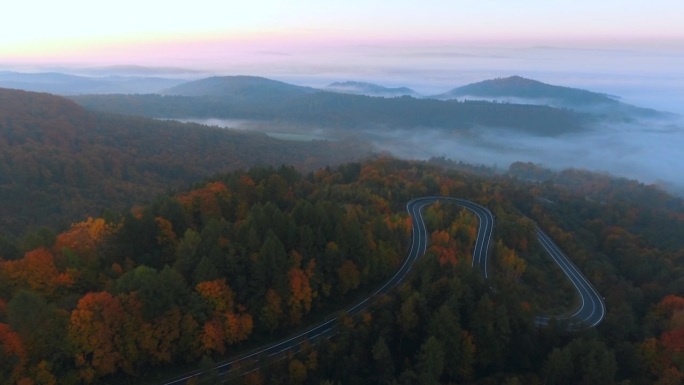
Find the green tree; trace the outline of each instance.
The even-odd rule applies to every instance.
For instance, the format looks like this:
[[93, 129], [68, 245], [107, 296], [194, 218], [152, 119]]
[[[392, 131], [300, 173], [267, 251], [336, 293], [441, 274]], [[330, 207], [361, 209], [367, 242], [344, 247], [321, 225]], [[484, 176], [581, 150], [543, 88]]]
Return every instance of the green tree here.
[[201, 257], [198, 252], [202, 240], [199, 234], [192, 229], [187, 229], [184, 234], [176, 250], [176, 260], [173, 266], [179, 273], [183, 275], [186, 279], [192, 277], [192, 276], [197, 265], [200, 261]]
[[38, 294], [27, 290], [19, 290], [7, 305], [7, 319], [11, 328], [19, 334], [32, 359], [37, 362], [43, 359], [63, 365], [69, 360], [68, 347], [66, 340], [66, 332], [68, 321], [66, 312], [57, 309]]
[[374, 377], [379, 383], [386, 384], [390, 384], [394, 378], [394, 374], [395, 368], [392, 356], [390, 350], [383, 337], [381, 335], [373, 346], [372, 350], [372, 354], [374, 362]]
[[542, 375], [548, 384], [579, 384], [583, 385], [598, 384], [613, 384], [617, 367], [614, 355], [604, 343], [593, 339], [589, 340], [581, 338], [574, 340], [561, 349], [556, 348], [549, 355], [542, 369]]
[[442, 343], [433, 336], [430, 336], [421, 346], [417, 356], [417, 366], [421, 385], [422, 384], [439, 384], [445, 363], [444, 350]]

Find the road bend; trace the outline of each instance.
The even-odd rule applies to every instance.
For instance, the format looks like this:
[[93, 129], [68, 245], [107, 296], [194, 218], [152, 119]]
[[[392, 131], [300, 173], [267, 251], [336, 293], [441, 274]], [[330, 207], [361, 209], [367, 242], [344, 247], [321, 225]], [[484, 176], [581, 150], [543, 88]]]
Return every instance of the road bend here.
[[[488, 259], [494, 225], [494, 216], [488, 209], [472, 201], [451, 197], [430, 196], [413, 199], [405, 205], [413, 223], [410, 248], [399, 270], [387, 281], [367, 297], [345, 310], [348, 315], [353, 316], [360, 313], [370, 305], [374, 297], [387, 293], [399, 285], [406, 277], [415, 263], [426, 251], [429, 239], [423, 215], [424, 208], [439, 201], [454, 203], [472, 212], [478, 219], [478, 230], [472, 256], [472, 268], [477, 267], [485, 278], [489, 277]], [[581, 303], [578, 309], [572, 314], [556, 316], [541, 315], [535, 318], [535, 325], [546, 326], [553, 319], [566, 322], [570, 331], [595, 326], [605, 317], [605, 305], [602, 298], [577, 268], [541, 229], [537, 228], [537, 237], [540, 243], [571, 281], [580, 295]], [[298, 351], [304, 342], [314, 343], [321, 338], [334, 336], [338, 318], [332, 316], [301, 332], [278, 342], [261, 347], [244, 354], [219, 363], [214, 369], [219, 378], [225, 379], [242, 375], [269, 363], [286, 352]], [[163, 385], [183, 385], [191, 378], [203, 375], [202, 371], [197, 370], [163, 383]]]

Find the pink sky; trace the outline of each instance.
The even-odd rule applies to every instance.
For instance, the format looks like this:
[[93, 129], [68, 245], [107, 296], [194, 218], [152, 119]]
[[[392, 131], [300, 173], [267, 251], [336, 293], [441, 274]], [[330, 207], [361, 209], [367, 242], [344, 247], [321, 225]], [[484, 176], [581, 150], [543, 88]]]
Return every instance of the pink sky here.
[[648, 45], [677, 45], [681, 49], [684, 42], [684, 27], [680, 19], [684, 12], [684, 2], [677, 0], [612, 0], [594, 1], [490, 0], [486, 1], [396, 0], [392, 2], [373, 0], [350, 0], [343, 2], [254, 0], [249, 2], [198, 0], [181, 4], [156, 0], [137, 1], [121, 0], [106, 6], [83, 0], [63, 0], [58, 2], [46, 2], [38, 7], [32, 2], [9, 2], [3, 5], [3, 14], [8, 15], [0, 26], [0, 63], [30, 62], [34, 63], [137, 64], [207, 66], [249, 60], [261, 61], [263, 52], [295, 54], [319, 52], [324, 55], [331, 49], [362, 45], [379, 45], [383, 46], [429, 44], [508, 46], [557, 45], [578, 47]]

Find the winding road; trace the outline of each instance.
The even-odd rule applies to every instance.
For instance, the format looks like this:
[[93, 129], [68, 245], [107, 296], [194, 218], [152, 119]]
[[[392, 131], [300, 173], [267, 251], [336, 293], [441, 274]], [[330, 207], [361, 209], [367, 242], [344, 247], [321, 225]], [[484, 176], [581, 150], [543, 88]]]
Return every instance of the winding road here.
[[[467, 209], [476, 215], [479, 221], [477, 237], [473, 251], [472, 266], [478, 268], [485, 278], [489, 278], [488, 265], [488, 258], [494, 224], [494, 216], [488, 209], [474, 202], [457, 198], [432, 196], [413, 199], [407, 203], [406, 207], [413, 222], [411, 246], [401, 267], [391, 278], [369, 296], [344, 311], [351, 316], [358, 314], [364, 310], [371, 304], [374, 297], [387, 293], [400, 284], [410, 271], [416, 260], [426, 252], [429, 236], [422, 214], [425, 207], [440, 201], [452, 202]], [[536, 317], [535, 322], [536, 326], [546, 326], [554, 319], [567, 325], [567, 329], [573, 331], [596, 326], [605, 317], [605, 305], [603, 299], [577, 268], [541, 229], [537, 228], [537, 239], [571, 281], [580, 295], [581, 305], [574, 313], [556, 316], [542, 315]], [[330, 317], [324, 321], [305, 330], [294, 336], [267, 346], [259, 348], [247, 353], [220, 363], [215, 367], [216, 375], [223, 378], [245, 374], [260, 367], [260, 360], [270, 362], [288, 351], [297, 351], [305, 341], [312, 341], [318, 338], [334, 335], [337, 322], [336, 317]], [[198, 370], [164, 383], [162, 385], [184, 385], [188, 379], [201, 375], [202, 371]]]
[[548, 236], [538, 226], [536, 230], [538, 241], [562, 270], [575, 287], [580, 297], [580, 307], [572, 314], [560, 316], [549, 316], [541, 315], [536, 317], [535, 324], [539, 326], [546, 326], [553, 319], [566, 324], [567, 329], [572, 330], [578, 330], [595, 326], [602, 321], [605, 316], [606, 310], [603, 298], [591, 284], [588, 280]]

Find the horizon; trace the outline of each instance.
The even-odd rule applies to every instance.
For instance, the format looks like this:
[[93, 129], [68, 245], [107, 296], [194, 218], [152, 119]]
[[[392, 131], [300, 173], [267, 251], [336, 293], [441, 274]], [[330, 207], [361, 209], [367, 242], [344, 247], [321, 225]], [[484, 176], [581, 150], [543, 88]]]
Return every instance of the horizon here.
[[678, 15], [684, 14], [684, 3], [668, 0], [657, 0], [646, 3], [635, 0], [609, 0], [598, 3], [586, 0], [550, 3], [539, 0], [530, 0], [512, 3], [501, 0], [477, 3], [427, 1], [419, 4], [405, 0], [394, 2], [389, 6], [382, 2], [354, 0], [338, 4], [324, 4], [307, 0], [298, 0], [284, 4], [273, 0], [239, 3], [198, 0], [191, 5], [172, 5], [159, 1], [136, 2], [124, 0], [109, 8], [95, 8], [85, 0], [66, 0], [42, 5], [37, 13], [34, 4], [14, 2], [7, 5], [6, 14], [18, 15], [0, 24], [0, 70], [79, 73], [102, 67], [129, 65], [188, 69], [187, 73], [160, 73], [165, 77], [199, 78], [205, 75], [255, 75], [305, 86], [322, 87], [335, 81], [363, 81], [390, 87], [406, 86], [426, 95], [445, 92], [452, 88], [487, 79], [517, 75], [552, 84], [585, 89], [619, 96], [629, 103], [684, 114], [684, 28]]
[[[389, 8], [377, 2], [355, 1], [335, 5], [300, 0], [284, 4], [269, 0], [237, 5], [199, 0], [188, 6], [168, 5], [153, 1], [138, 5], [126, 0], [104, 11], [96, 10], [83, 1], [66, 0], [34, 14], [28, 4], [11, 3], [9, 14], [23, 15], [0, 26], [0, 69], [36, 72], [51, 71], [92, 76], [131, 74], [193, 80], [211, 76], [240, 75], [259, 76], [297, 85], [322, 88], [336, 81], [361, 81], [388, 87], [408, 87], [423, 95], [436, 95], [470, 83], [516, 75], [549, 84], [582, 89], [619, 97], [623, 103], [684, 115], [684, 27], [678, 15], [684, 14], [684, 2], [661, 0], [650, 2], [608, 0], [599, 4], [585, 0], [552, 4], [538, 0], [510, 3], [499, 0], [463, 6], [463, 2], [450, 3], [397, 1]], [[546, 144], [558, 150], [546, 154], [555, 167], [590, 166], [652, 182], [663, 180], [677, 182], [682, 159], [676, 144], [681, 142], [681, 119], [667, 136], [659, 131], [670, 126], [646, 121], [640, 127], [606, 131], [605, 136], [588, 138], [585, 146], [594, 149], [593, 142], [602, 143], [590, 157], [579, 148], [566, 152], [562, 142]], [[531, 148], [514, 157], [544, 163], [544, 148]], [[508, 146], [495, 135], [487, 140], [493, 145]], [[471, 152], [470, 156], [486, 164], [487, 159]], [[438, 150], [453, 154], [457, 145]], [[426, 146], [424, 153], [434, 153], [434, 146]], [[30, 29], [23, 27], [27, 20], [33, 21]], [[558, 160], [558, 154], [567, 154], [563, 161]], [[526, 143], [516, 143], [518, 148], [526, 148]], [[471, 150], [460, 147], [462, 155]]]

